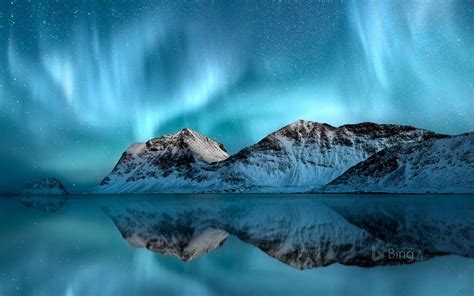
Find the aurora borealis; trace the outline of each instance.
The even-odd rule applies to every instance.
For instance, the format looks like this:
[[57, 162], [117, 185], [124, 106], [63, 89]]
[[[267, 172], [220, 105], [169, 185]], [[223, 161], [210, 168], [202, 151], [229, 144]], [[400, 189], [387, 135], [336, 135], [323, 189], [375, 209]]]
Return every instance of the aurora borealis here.
[[43, 176], [57, 176], [73, 191], [85, 190], [94, 185], [111, 169], [125, 148], [135, 141], [143, 141], [187, 126], [222, 142], [232, 152], [257, 141], [273, 130], [300, 118], [337, 125], [366, 121], [407, 124], [439, 132], [455, 134], [474, 130], [474, 2], [445, 0], [377, 1], [322, 0], [316, 1], [125, 1], [92, 1], [21, 0], [0, 2], [0, 131], [3, 139], [0, 148], [0, 191], [13, 190], [26, 181]]

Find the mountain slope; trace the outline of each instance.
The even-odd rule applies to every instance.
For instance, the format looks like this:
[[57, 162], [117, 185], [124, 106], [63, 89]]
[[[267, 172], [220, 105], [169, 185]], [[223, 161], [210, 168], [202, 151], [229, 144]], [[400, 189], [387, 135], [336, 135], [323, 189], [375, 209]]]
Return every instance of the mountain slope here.
[[338, 128], [329, 125], [315, 122], [299, 120], [269, 135], [256, 144], [242, 150], [224, 161], [214, 165], [220, 179], [220, 189], [225, 188], [230, 191], [263, 192], [291, 192], [306, 191], [329, 182], [357, 163], [367, 158], [378, 151], [398, 144], [415, 142], [442, 136], [428, 131], [407, 126], [364, 123], [349, 125], [344, 125]]
[[474, 192], [474, 132], [451, 137], [401, 145], [386, 149], [374, 155], [368, 159], [354, 166], [338, 178], [323, 187], [323, 191], [346, 192], [449, 192]]
[[190, 129], [184, 129], [179, 132], [150, 140], [145, 143], [135, 143], [126, 150], [111, 173], [105, 177], [95, 192], [100, 193], [146, 192], [185, 191], [195, 181], [200, 183], [200, 178], [194, 179], [201, 171], [201, 167], [210, 163], [224, 160], [229, 156], [222, 145]]

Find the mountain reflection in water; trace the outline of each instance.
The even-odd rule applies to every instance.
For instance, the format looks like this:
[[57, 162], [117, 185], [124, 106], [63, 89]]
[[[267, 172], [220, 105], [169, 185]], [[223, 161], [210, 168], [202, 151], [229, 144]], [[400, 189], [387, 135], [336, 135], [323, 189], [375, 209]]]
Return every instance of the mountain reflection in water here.
[[[429, 196], [359, 195], [163, 195], [159, 196], [103, 196], [98, 198], [74, 196], [63, 198], [37, 197], [0, 199], [2, 236], [11, 244], [0, 246], [0, 295], [23, 295], [27, 294], [82, 295], [86, 294], [121, 295], [145, 294], [158, 291], [178, 294], [195, 292], [202, 295], [272, 292], [279, 294], [325, 292], [367, 295], [395, 291], [414, 292], [400, 282], [403, 277], [418, 279], [414, 287], [421, 293], [443, 291], [448, 294], [471, 295], [474, 291], [471, 284], [474, 274], [474, 201], [470, 195]], [[383, 278], [384, 282], [370, 283], [371, 279]], [[127, 240], [128, 244], [119, 243], [120, 235]], [[236, 288], [236, 280], [248, 283]], [[145, 247], [150, 250], [141, 250], [127, 246]], [[436, 286], [432, 283], [440, 281], [445, 284]], [[271, 289], [266, 283], [273, 282]], [[303, 272], [298, 269], [312, 269]], [[356, 266], [373, 268], [362, 269]]]
[[452, 254], [469, 257], [474, 256], [474, 208], [456, 200], [418, 199], [371, 198], [341, 199], [336, 198], [318, 199], [296, 197], [284, 198], [249, 198], [243, 199], [208, 199], [183, 202], [176, 200], [166, 202], [150, 200], [145, 201], [117, 203], [102, 208], [111, 217], [125, 239], [134, 247], [142, 247], [187, 261], [204, 255], [222, 246], [228, 235], [233, 235], [286, 264], [299, 269], [305, 269], [325, 266], [335, 263], [368, 267], [378, 265], [389, 265], [407, 263], [424, 260], [440, 255]]

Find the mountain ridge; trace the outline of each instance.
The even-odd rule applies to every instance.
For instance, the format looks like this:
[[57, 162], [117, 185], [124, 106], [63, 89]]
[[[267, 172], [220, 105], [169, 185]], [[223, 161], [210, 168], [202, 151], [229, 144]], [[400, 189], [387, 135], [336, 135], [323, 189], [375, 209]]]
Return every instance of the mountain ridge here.
[[450, 137], [410, 126], [367, 122], [343, 125], [336, 127], [324, 123], [302, 120], [298, 120], [271, 133], [255, 144], [244, 148], [229, 157], [223, 145], [195, 131], [186, 128], [176, 133], [152, 139], [144, 143], [132, 144], [124, 153], [110, 174], [106, 176], [95, 191], [97, 193], [148, 193], [169, 192], [196, 193], [241, 192], [257, 193], [262, 192], [307, 192], [324, 185], [335, 179], [351, 167], [380, 151], [393, 146], [409, 143]]

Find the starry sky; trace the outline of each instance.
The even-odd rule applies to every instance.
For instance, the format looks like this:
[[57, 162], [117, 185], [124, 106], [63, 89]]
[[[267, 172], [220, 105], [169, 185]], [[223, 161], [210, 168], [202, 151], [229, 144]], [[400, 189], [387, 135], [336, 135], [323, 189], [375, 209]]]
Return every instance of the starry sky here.
[[269, 133], [300, 118], [337, 125], [367, 121], [413, 125], [439, 132], [454, 134], [474, 130], [474, 1], [446, 0], [378, 1], [323, 0], [285, 1], [251, 1], [59, 0], [1, 0], [0, 5], [0, 192], [14, 191], [26, 181], [48, 176], [59, 177], [72, 192], [81, 192], [95, 185], [111, 170], [123, 151], [134, 141], [142, 141], [188, 127], [219, 140], [231, 153], [257, 141]]

